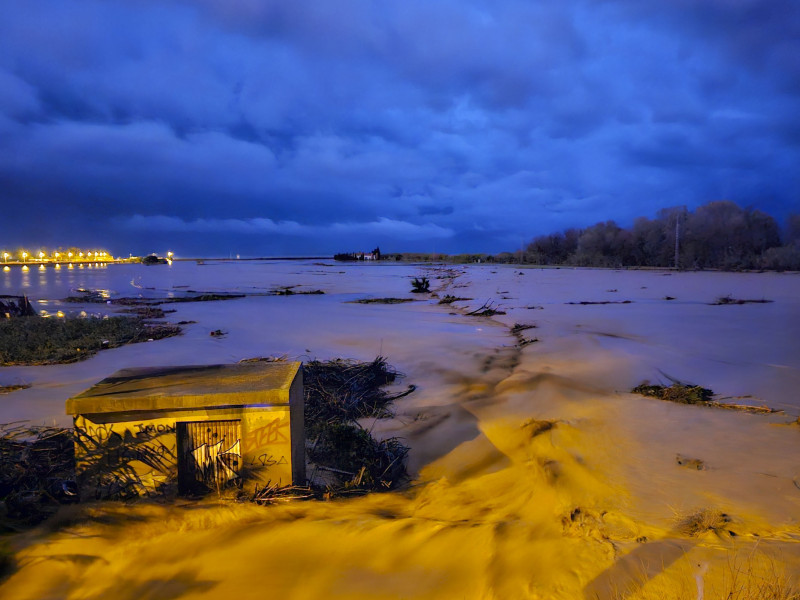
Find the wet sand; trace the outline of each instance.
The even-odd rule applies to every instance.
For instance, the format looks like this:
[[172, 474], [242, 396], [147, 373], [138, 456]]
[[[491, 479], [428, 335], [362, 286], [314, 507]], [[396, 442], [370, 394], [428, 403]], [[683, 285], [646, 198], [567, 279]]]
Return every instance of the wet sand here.
[[[19, 598], [251, 598], [624, 598], [715, 597], [730, 577], [732, 564], [760, 573], [800, 570], [800, 411], [800, 277], [796, 275], [548, 270], [507, 267], [324, 266], [309, 264], [253, 265], [235, 273], [222, 266], [144, 273], [158, 289], [215, 280], [215, 292], [298, 284], [327, 291], [324, 296], [253, 297], [225, 302], [178, 305], [170, 320], [195, 320], [182, 337], [107, 351], [74, 366], [0, 369], [0, 384], [22, 378], [33, 387], [0, 397], [0, 419], [64, 420], [63, 400], [124, 365], [228, 363], [248, 356], [288, 354], [290, 358], [373, 357], [380, 353], [408, 376], [397, 385], [417, 384], [417, 392], [397, 402], [395, 418], [367, 424], [381, 435], [401, 435], [412, 449], [408, 465], [415, 479], [406, 491], [331, 502], [306, 502], [264, 508], [207, 501], [166, 506], [149, 502], [72, 507], [46, 527], [13, 538], [19, 569], [0, 586], [0, 597]], [[710, 388], [722, 396], [786, 411], [765, 415], [672, 404], [627, 393], [641, 381], [668, 382], [670, 377]], [[433, 300], [391, 305], [347, 303], [357, 298], [409, 296], [411, 276], [429, 275], [434, 292], [474, 299], [443, 306]], [[692, 535], [680, 521], [702, 509], [727, 515], [715, 530]], [[774, 303], [711, 307], [711, 301], [724, 296], [774, 299]], [[486, 302], [507, 313], [489, 318], [465, 316]], [[533, 343], [523, 344], [509, 329], [516, 323], [537, 325], [519, 334]], [[704, 461], [702, 470], [677, 464], [676, 455]], [[229, 334], [220, 340], [207, 334], [218, 327]], [[628, 304], [566, 304], [628, 300]]]

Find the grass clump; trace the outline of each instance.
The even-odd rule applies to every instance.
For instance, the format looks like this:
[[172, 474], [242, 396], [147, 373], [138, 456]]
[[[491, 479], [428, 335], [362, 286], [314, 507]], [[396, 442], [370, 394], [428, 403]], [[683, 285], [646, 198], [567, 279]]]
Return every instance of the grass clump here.
[[690, 514], [678, 517], [676, 525], [677, 531], [685, 535], [695, 537], [707, 532], [720, 533], [726, 529], [731, 520], [728, 515], [717, 509], [702, 509]]
[[633, 388], [631, 392], [645, 396], [678, 403], [687, 404], [707, 404], [711, 401], [714, 394], [712, 390], [698, 386], [687, 385], [676, 382], [669, 386], [641, 384]]
[[69, 363], [83, 360], [100, 350], [128, 344], [164, 338], [178, 335], [181, 331], [180, 326], [150, 323], [141, 318], [117, 316], [106, 318], [76, 318], [58, 319], [34, 317], [0, 320], [0, 365], [35, 365]]

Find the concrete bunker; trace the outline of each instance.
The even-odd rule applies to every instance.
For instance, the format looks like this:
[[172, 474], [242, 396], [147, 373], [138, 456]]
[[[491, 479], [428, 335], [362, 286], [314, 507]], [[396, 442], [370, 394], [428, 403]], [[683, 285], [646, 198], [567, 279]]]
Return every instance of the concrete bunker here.
[[227, 365], [130, 368], [121, 370], [67, 401], [67, 413], [73, 415], [77, 479], [82, 498], [124, 498], [145, 495], [198, 494], [248, 482], [305, 485], [305, 445], [303, 423], [303, 388], [301, 362], [247, 362]]

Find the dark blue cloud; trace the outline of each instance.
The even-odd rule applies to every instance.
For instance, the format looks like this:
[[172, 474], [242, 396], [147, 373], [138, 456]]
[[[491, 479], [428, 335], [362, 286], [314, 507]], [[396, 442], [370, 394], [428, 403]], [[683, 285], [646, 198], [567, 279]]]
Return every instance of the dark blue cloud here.
[[489, 251], [513, 249], [534, 234], [613, 218], [625, 223], [666, 206], [728, 198], [781, 216], [800, 209], [800, 18], [792, 0], [678, 0], [656, 3], [622, 0], [379, 2], [368, 0], [309, 3], [238, 0], [0, 2], [0, 202], [4, 206], [0, 245], [31, 243], [105, 243], [119, 253], [148, 250], [156, 243], [193, 253], [228, 253], [232, 246], [253, 254], [328, 251], [378, 243], [386, 250]]

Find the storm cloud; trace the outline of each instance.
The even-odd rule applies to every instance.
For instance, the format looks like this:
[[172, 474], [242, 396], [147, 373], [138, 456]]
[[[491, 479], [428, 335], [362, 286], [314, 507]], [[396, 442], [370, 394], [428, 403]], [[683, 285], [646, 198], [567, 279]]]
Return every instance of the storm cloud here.
[[117, 254], [172, 249], [179, 254], [299, 255], [380, 247], [385, 251], [497, 251], [515, 248], [536, 234], [613, 218], [624, 225], [669, 205], [699, 205], [720, 198], [760, 208], [780, 218], [800, 207], [800, 14], [793, 0], [676, 0], [644, 3], [632, 0], [371, 1], [303, 2], [229, 0], [120, 2], [112, 0], [75, 2], [62, 1], [1, 2], [0, 45], [0, 246], [102, 244]]

